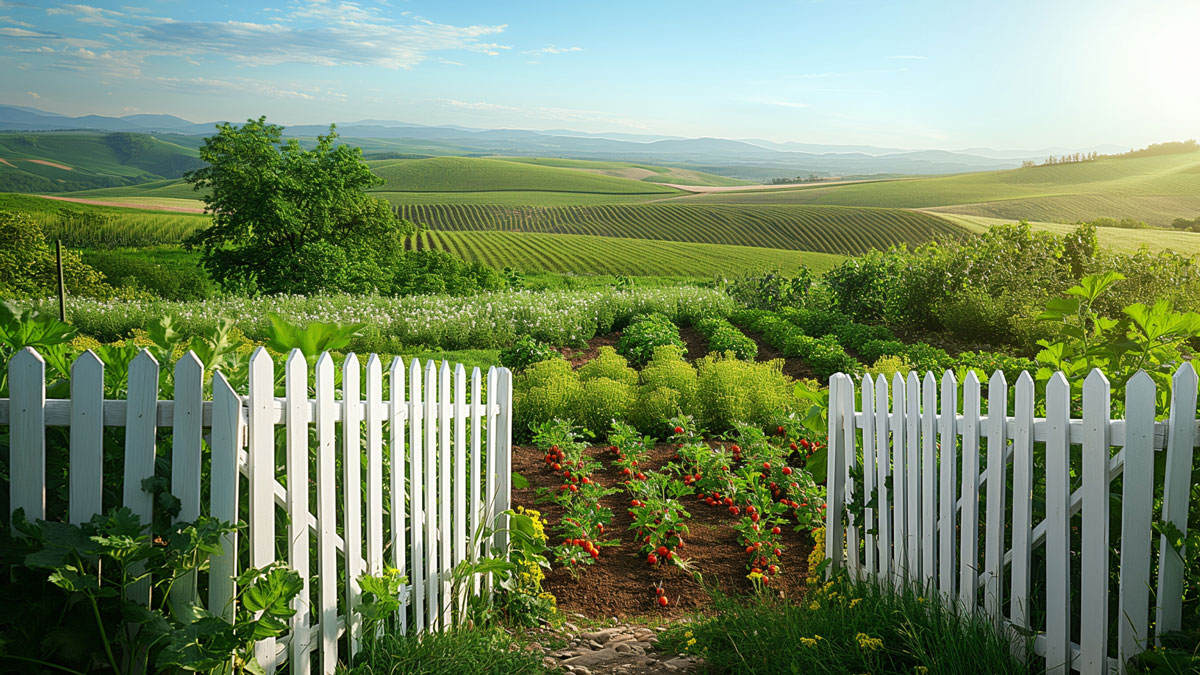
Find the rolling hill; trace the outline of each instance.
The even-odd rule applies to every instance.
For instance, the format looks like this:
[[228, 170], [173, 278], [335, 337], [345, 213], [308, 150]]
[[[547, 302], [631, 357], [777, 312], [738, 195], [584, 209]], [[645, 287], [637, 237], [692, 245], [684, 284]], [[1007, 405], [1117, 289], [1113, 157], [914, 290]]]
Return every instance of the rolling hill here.
[[438, 157], [426, 159], [406, 160], [379, 160], [371, 163], [371, 169], [386, 182], [373, 190], [392, 192], [500, 192], [517, 191], [610, 194], [679, 194], [678, 190], [642, 181], [567, 168], [483, 158]]
[[728, 192], [687, 197], [688, 202], [743, 205], [794, 204], [860, 206], [934, 209], [940, 212], [1015, 220], [1025, 219], [1055, 222], [1072, 222], [1105, 217], [1138, 219], [1157, 226], [1167, 226], [1174, 218], [1200, 215], [1200, 151], [1152, 156], [1126, 157], [1000, 171], [831, 186], [817, 186], [753, 192]]
[[23, 192], [61, 192], [95, 188], [133, 185], [164, 178], [177, 178], [187, 171], [203, 165], [194, 147], [178, 142], [181, 138], [166, 139], [148, 135], [127, 133], [61, 132], [57, 133], [0, 133], [0, 191]]

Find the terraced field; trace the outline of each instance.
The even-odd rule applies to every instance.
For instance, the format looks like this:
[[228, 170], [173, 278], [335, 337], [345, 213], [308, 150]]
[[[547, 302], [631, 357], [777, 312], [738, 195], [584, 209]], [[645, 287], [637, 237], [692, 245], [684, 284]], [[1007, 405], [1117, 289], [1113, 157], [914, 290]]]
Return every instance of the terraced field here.
[[789, 273], [804, 265], [817, 272], [827, 271], [841, 262], [842, 256], [832, 254], [713, 244], [691, 243], [567, 234], [552, 234], [482, 231], [428, 231], [410, 238], [406, 245], [410, 248], [443, 250], [469, 261], [479, 261], [496, 268], [512, 267], [526, 272], [543, 271], [568, 273], [643, 276], [681, 276], [688, 277], [721, 275], [728, 276], [778, 269]]
[[396, 207], [399, 215], [437, 230], [462, 231], [493, 230], [646, 239], [812, 251], [846, 255], [899, 244], [917, 245], [939, 237], [964, 237], [964, 229], [930, 214], [894, 209], [788, 206], [767, 206], [750, 209], [729, 205], [649, 204], [551, 207], [512, 207], [488, 205], [411, 205]]
[[[1169, 250], [1186, 255], [1200, 255], [1200, 233], [1163, 229], [1127, 229], [1102, 227], [1097, 229], [1097, 236], [1101, 246], [1120, 252], [1132, 253], [1144, 246], [1153, 251]], [[1013, 219], [1002, 219], [979, 216], [938, 213], [943, 217], [971, 231], [981, 233], [996, 225], [1013, 223]], [[1033, 229], [1053, 232], [1060, 235], [1068, 234], [1075, 229], [1076, 225], [1041, 221], [1027, 221]]]

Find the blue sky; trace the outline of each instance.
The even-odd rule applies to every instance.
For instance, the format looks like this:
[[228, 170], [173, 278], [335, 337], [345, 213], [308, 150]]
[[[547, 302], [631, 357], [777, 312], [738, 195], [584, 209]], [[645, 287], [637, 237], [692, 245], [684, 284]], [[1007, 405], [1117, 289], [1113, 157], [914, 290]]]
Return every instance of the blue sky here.
[[1085, 147], [1107, 143], [1128, 146], [1200, 136], [1200, 0], [1009, 0], [1003, 3], [932, 0], [803, 0], [768, 2], [504, 2], [388, 0], [303, 0], [243, 1], [125, 0], [83, 3], [0, 0], [0, 101], [69, 114], [171, 113], [195, 122], [263, 116], [284, 124], [375, 119], [488, 127], [624, 132], [950, 149], [984, 146], [999, 148]]

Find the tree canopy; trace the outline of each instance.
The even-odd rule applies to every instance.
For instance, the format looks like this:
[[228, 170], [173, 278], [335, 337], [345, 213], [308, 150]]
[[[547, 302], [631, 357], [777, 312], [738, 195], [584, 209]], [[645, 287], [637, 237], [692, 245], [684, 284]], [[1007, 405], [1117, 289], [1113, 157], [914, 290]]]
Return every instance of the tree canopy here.
[[335, 143], [337, 135], [333, 124], [328, 135], [319, 136], [315, 147], [305, 150], [296, 139], [283, 140], [283, 127], [267, 123], [264, 116], [240, 126], [220, 124], [216, 135], [205, 139], [199, 155], [209, 165], [184, 175], [196, 190], [207, 188], [206, 209], [213, 217], [212, 225], [191, 235], [185, 244], [201, 251], [201, 263], [215, 281], [228, 290], [268, 293], [373, 292], [389, 284], [388, 261], [402, 254], [404, 236], [417, 230], [413, 223], [397, 218], [387, 203], [364, 192], [382, 182], [364, 162], [360, 148]]

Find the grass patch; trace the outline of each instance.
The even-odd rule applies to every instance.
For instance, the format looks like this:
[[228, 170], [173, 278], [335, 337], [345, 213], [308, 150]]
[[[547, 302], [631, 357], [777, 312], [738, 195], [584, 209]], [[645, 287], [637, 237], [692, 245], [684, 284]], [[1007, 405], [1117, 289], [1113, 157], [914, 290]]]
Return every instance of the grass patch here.
[[696, 623], [674, 626], [659, 637], [664, 650], [703, 656], [706, 664], [703, 673], [793, 673], [841, 675], [845, 673], [955, 675], [966, 673], [1028, 673], [1028, 669], [1010, 652], [1010, 642], [980, 618], [964, 620], [913, 588], [894, 593], [868, 583], [857, 584], [841, 579], [812, 589], [800, 605], [791, 605], [765, 595], [753, 598], [716, 597], [710, 616], [700, 617]]
[[473, 629], [459, 629], [444, 633], [429, 633], [420, 638], [391, 634], [369, 641], [357, 664], [350, 668], [339, 668], [339, 672], [354, 675], [391, 675], [402, 673], [409, 675], [462, 675], [468, 673], [501, 673], [519, 675], [552, 672], [541, 665], [543, 656], [540, 650], [528, 652], [520, 648], [510, 652], [510, 645], [521, 643], [498, 627]]

